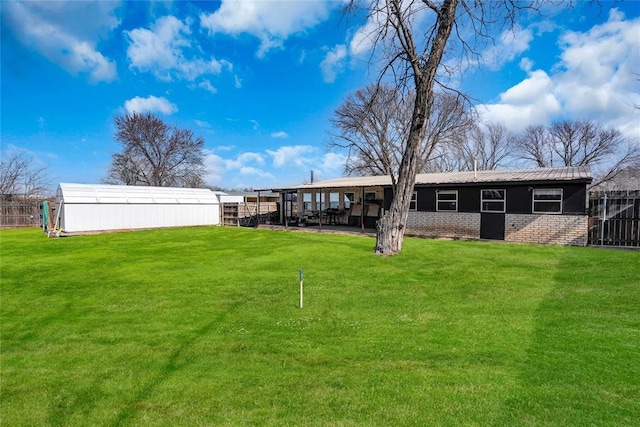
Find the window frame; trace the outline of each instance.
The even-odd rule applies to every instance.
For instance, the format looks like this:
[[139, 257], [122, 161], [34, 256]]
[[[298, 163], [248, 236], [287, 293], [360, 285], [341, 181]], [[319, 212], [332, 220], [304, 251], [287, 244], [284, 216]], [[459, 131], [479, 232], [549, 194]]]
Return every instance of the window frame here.
[[[481, 189], [480, 208], [481, 213], [506, 213], [506, 189]], [[503, 192], [503, 199], [485, 199], [485, 192], [490, 192], [488, 191], [495, 192]], [[502, 203], [502, 209], [500, 210], [485, 209], [484, 203]]]
[[[351, 206], [355, 204], [355, 192], [344, 192], [343, 197], [343, 208], [345, 209], [349, 209], [352, 207]], [[348, 201], [348, 206], [347, 204]]]
[[418, 193], [417, 191], [413, 191], [409, 206], [409, 211], [417, 211], [417, 203]]
[[[459, 197], [458, 190], [436, 190], [436, 212], [458, 212], [458, 205]], [[455, 200], [440, 200], [439, 196], [442, 194], [455, 194]], [[440, 203], [453, 203], [455, 207], [454, 209], [440, 209]]]
[[[559, 215], [563, 213], [563, 188], [538, 188], [532, 190], [532, 213], [537, 214], [548, 214]], [[550, 193], [553, 192], [560, 196], [559, 200], [536, 200], [536, 193], [546, 192]], [[536, 203], [555, 204], [559, 204], [559, 210], [555, 211], [542, 211], [536, 210]], [[551, 195], [547, 194], [545, 195]]]
[[340, 193], [338, 192], [330, 192], [329, 195], [329, 209], [339, 209], [340, 207]]
[[[309, 211], [313, 210], [313, 193], [309, 192], [303, 192], [302, 203], [303, 201], [303, 211]], [[309, 195], [308, 196], [308, 197], [305, 196]]]

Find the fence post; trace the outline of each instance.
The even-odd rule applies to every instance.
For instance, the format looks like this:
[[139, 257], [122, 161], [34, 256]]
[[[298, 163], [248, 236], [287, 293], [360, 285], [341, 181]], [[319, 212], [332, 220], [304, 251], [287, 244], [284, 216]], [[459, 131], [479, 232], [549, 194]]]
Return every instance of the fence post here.
[[604, 195], [603, 210], [602, 218], [601, 237], [601, 246], [604, 246], [604, 244], [605, 222], [607, 217], [607, 194], [605, 191]]

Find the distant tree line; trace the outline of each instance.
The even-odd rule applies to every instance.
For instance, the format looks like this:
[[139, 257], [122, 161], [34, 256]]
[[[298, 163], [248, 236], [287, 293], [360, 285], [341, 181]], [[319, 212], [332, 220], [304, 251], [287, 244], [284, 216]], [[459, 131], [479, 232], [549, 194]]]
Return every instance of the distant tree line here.
[[10, 149], [5, 152], [0, 160], [0, 197], [6, 199], [42, 197], [49, 195], [50, 188], [50, 180], [46, 166], [41, 165], [33, 155], [28, 152]]
[[[640, 146], [625, 139], [618, 130], [608, 129], [593, 121], [567, 120], [556, 122], [548, 126], [530, 126], [518, 134], [511, 133], [502, 122], [481, 123], [464, 97], [435, 92], [432, 112], [427, 121], [426, 132], [418, 150], [417, 173], [460, 171], [481, 170], [522, 167], [589, 166], [595, 178], [592, 186], [627, 187], [636, 183], [640, 168]], [[329, 146], [334, 149], [345, 149], [348, 153], [345, 171], [346, 175], [388, 175], [397, 173], [408, 136], [411, 110], [414, 102], [412, 93], [404, 96], [393, 87], [382, 84], [372, 84], [347, 96], [331, 117], [332, 130]]]

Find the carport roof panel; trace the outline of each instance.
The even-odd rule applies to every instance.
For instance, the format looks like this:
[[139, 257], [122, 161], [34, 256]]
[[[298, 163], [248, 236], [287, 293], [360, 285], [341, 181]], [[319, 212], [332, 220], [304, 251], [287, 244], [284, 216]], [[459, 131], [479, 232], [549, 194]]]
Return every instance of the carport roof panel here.
[[130, 186], [126, 186], [95, 184], [60, 183], [59, 189], [66, 204], [219, 204], [218, 196], [209, 189], [162, 187]]

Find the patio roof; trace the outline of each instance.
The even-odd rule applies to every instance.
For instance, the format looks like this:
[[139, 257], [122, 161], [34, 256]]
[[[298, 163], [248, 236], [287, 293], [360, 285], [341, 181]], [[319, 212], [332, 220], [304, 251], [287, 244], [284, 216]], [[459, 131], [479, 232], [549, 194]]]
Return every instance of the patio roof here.
[[[561, 181], [573, 181], [590, 182], [593, 178], [586, 166], [570, 166], [568, 167], [538, 168], [522, 169], [457, 172], [417, 174], [415, 184], [422, 185], [461, 184], [507, 182], [538, 182]], [[380, 176], [352, 177], [344, 177], [320, 181], [310, 184], [305, 184], [279, 189], [272, 189], [272, 191], [278, 191], [314, 189], [328, 189], [333, 188], [356, 187], [391, 186], [391, 176]]]

